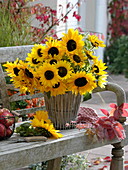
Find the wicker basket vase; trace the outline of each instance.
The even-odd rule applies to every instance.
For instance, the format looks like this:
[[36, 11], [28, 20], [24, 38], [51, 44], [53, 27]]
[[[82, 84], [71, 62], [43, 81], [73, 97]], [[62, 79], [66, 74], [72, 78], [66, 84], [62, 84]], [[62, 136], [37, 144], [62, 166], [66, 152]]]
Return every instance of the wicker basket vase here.
[[66, 124], [67, 123], [71, 123], [69, 122], [75, 120], [75, 119], [77, 115], [78, 110], [80, 106], [81, 99], [81, 95], [79, 93], [77, 96], [73, 94], [70, 92], [67, 93], [62, 95], [53, 96], [49, 98], [45, 92], [44, 97], [46, 109], [48, 111], [49, 117], [53, 123], [55, 128], [58, 129], [67, 129]]

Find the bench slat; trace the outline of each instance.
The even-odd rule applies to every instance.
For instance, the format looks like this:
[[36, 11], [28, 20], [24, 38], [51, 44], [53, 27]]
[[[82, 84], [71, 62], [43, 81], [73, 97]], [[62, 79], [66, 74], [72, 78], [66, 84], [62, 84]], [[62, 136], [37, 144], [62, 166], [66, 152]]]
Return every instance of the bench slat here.
[[29, 108], [26, 109], [14, 110], [15, 111], [21, 114], [21, 115], [30, 113], [34, 113], [36, 111], [41, 110], [45, 110], [46, 109], [45, 106], [41, 106], [43, 107], [35, 107], [31, 108], [27, 109]]
[[33, 95], [27, 95], [19, 96], [20, 93], [16, 94], [15, 94], [11, 96], [10, 97], [10, 102], [12, 102], [16, 101], [29, 99], [36, 98], [42, 98], [44, 95], [42, 93], [38, 93]]
[[9, 61], [13, 62], [14, 61], [18, 58], [22, 60], [25, 60], [26, 56], [27, 58], [27, 53], [30, 53], [31, 51], [31, 47], [32, 49], [33, 45], [27, 45], [25, 46], [18, 46], [8, 47], [4, 47], [0, 48], [0, 61], [1, 63], [5, 63], [5, 62]]
[[[4, 147], [4, 143], [2, 140], [0, 147], [1, 152], [0, 153], [0, 164], [2, 169], [11, 170], [18, 168], [19, 168], [32, 164], [53, 159], [67, 155], [95, 148], [114, 143], [118, 143], [119, 142], [117, 139], [109, 141], [104, 140], [103, 142], [95, 141], [90, 142], [90, 139], [85, 134], [85, 132], [82, 132], [76, 129], [72, 129], [74, 130], [67, 130], [60, 132], [64, 134], [64, 137], [59, 139], [48, 139], [48, 141], [43, 143], [44, 142], [19, 143], [9, 144], [10, 140], [6, 141], [7, 146], [8, 144], [8, 149], [6, 148], [6, 144]], [[127, 131], [128, 133], [128, 126], [125, 127]], [[128, 142], [125, 138], [126, 143], [128, 144]], [[14, 162], [15, 159], [15, 164]]]

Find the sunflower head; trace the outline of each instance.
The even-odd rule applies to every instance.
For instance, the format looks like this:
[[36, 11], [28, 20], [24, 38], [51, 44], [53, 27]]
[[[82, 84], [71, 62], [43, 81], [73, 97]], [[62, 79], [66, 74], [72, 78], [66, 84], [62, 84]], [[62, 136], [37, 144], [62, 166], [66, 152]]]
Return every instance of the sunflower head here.
[[90, 60], [94, 60], [98, 57], [93, 55], [94, 52], [93, 51], [85, 50], [85, 53], [88, 59]]
[[107, 84], [107, 76], [109, 75], [101, 75], [103, 76], [98, 76], [97, 80], [99, 81], [97, 83], [99, 87], [104, 88], [105, 88], [106, 82]]
[[99, 38], [95, 35], [90, 35], [89, 34], [88, 39], [92, 44], [94, 47], [105, 47], [107, 45], [103, 44], [104, 42], [98, 39]]
[[52, 65], [50, 64], [46, 62], [47, 63], [43, 63], [43, 66], [40, 66], [37, 70], [38, 76], [39, 74], [40, 80], [39, 79], [40, 83], [46, 87], [51, 87], [55, 85], [57, 82], [58, 84], [59, 79], [57, 67], [56, 69], [55, 65], [50, 66]]
[[82, 51], [80, 50], [78, 51], [77, 51], [69, 55], [70, 62], [71, 61], [74, 65], [75, 66], [79, 66], [83, 67], [85, 64], [85, 60], [87, 60], [86, 54]]
[[32, 46], [31, 54], [33, 54], [37, 60], [40, 60], [38, 61], [42, 60], [43, 56], [43, 54], [44, 46], [41, 44], [35, 44], [33, 48]]
[[82, 73], [82, 71], [80, 72], [74, 73], [71, 78], [70, 78], [68, 82], [68, 87], [70, 91], [71, 89], [72, 93], [78, 94], [78, 93], [82, 95], [88, 92], [90, 92], [97, 86], [95, 81], [95, 77], [90, 73], [87, 73], [83, 71]]
[[6, 69], [5, 70], [9, 73], [7, 74], [11, 77], [15, 77], [18, 76], [19, 72], [22, 67], [23, 66], [19, 63], [20, 61], [18, 58], [17, 60], [12, 63], [13, 62], [8, 62], [2, 66], [6, 67]]
[[53, 86], [52, 87], [50, 90], [51, 92], [51, 96], [53, 96], [65, 94], [65, 93], [67, 89], [66, 83], [62, 82], [64, 81], [60, 81]]
[[48, 112], [47, 111], [39, 110], [38, 112], [37, 110], [34, 116], [34, 119], [38, 119], [39, 121], [44, 120], [45, 123], [49, 123], [50, 125], [51, 121], [48, 116]]
[[35, 115], [34, 114], [34, 118], [35, 119], [31, 120], [31, 124], [33, 128], [34, 127], [35, 134], [44, 135], [42, 136], [49, 137], [53, 137], [58, 138], [63, 137], [63, 135], [59, 133], [58, 134], [59, 130], [55, 130], [55, 129], [52, 123], [51, 122], [51, 121], [48, 117], [48, 112], [46, 111], [37, 111]]
[[64, 53], [64, 51], [62, 49], [60, 45], [60, 42], [57, 40], [52, 39], [54, 38], [51, 39], [50, 37], [46, 43], [46, 45], [43, 51], [43, 54], [46, 59], [50, 59], [49, 58], [57, 56], [59, 58], [60, 56], [61, 58]]
[[65, 61], [59, 61], [55, 66], [58, 70], [58, 74], [61, 79], [66, 79], [70, 77], [72, 73], [72, 69], [70, 63]]
[[57, 57], [59, 56], [54, 55], [54, 57], [51, 56], [48, 60], [47, 58], [47, 62], [51, 64], [52, 65], [53, 64], [57, 64], [60, 60], [61, 62], [62, 57]]
[[69, 29], [67, 34], [63, 34], [65, 35], [62, 37], [61, 45], [62, 43], [62, 48], [65, 48], [67, 54], [69, 54], [75, 51], [76, 50], [80, 50], [81, 48], [81, 51], [84, 46], [83, 36], [79, 34], [78, 30]]
[[26, 57], [26, 60], [31, 67], [36, 67], [40, 65], [41, 63], [42, 61], [43, 63], [43, 58], [41, 58], [41, 60], [37, 57], [35, 57], [37, 56], [32, 53], [28, 53], [28, 57]]
[[104, 70], [108, 67], [104, 65], [106, 64], [101, 61], [103, 60], [100, 60], [96, 59], [95, 61], [94, 59], [94, 64], [92, 66], [92, 72], [96, 74], [97, 75], [103, 75], [108, 73], [105, 71]]

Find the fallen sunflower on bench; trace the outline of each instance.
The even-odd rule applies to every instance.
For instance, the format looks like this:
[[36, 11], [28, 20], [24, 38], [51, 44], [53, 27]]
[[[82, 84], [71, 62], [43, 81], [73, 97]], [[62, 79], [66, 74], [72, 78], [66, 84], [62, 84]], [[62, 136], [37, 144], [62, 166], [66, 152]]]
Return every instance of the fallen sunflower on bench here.
[[48, 112], [46, 111], [36, 111], [36, 115], [35, 113], [33, 120], [32, 119], [30, 123], [27, 122], [22, 124], [18, 127], [17, 127], [15, 132], [21, 134], [19, 135], [23, 137], [34, 136], [41, 136], [50, 137], [59, 138], [63, 136], [60, 132], [59, 134], [60, 131], [55, 129], [52, 122], [51, 121], [48, 117]]

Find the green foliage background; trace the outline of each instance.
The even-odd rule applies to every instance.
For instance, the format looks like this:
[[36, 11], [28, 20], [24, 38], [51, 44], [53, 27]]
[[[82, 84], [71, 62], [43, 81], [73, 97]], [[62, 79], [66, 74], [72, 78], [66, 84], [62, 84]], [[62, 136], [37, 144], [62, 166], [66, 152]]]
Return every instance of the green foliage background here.
[[111, 73], [118, 74], [125, 74], [126, 77], [128, 77], [128, 36], [125, 35], [118, 38], [111, 43], [105, 50], [105, 55], [104, 59], [108, 66], [108, 70], [109, 69]]

